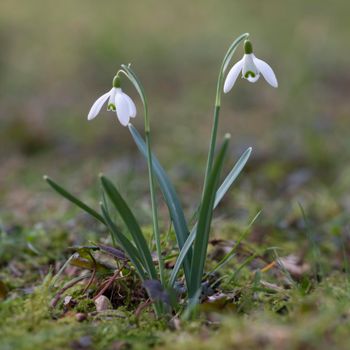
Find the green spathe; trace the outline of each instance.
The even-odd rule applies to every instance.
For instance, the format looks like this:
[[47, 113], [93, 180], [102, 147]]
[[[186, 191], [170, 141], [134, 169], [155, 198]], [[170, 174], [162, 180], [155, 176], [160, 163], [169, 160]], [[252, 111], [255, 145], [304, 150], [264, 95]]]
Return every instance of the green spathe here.
[[252, 44], [250, 40], [245, 40], [244, 43], [244, 48], [245, 54], [252, 54], [253, 52], [253, 48]]
[[120, 88], [121, 86], [121, 81], [119, 75], [117, 74], [113, 79], [112, 86], [115, 88]]

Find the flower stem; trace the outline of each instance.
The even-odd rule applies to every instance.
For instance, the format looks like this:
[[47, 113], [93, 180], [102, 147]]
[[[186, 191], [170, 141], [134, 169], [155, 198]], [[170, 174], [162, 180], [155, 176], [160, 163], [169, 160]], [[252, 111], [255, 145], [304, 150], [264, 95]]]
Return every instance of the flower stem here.
[[203, 191], [204, 194], [204, 189], [206, 188], [209, 177], [210, 172], [212, 167], [215, 150], [216, 144], [218, 125], [219, 119], [220, 105], [215, 105], [214, 111], [213, 124], [211, 135], [209, 150], [207, 161]]
[[165, 286], [164, 265], [164, 261], [162, 255], [161, 243], [159, 230], [158, 219], [157, 206], [155, 194], [154, 183], [154, 178], [152, 160], [151, 145], [150, 130], [149, 125], [145, 127], [145, 136], [147, 148], [147, 159], [148, 165], [149, 183], [151, 199], [152, 213], [153, 230], [155, 238], [159, 266], [160, 280], [162, 285]]
[[[158, 218], [157, 206], [155, 192], [155, 186], [152, 161], [151, 142], [150, 128], [148, 115], [148, 111], [147, 106], [144, 106], [145, 120], [145, 138], [147, 149], [147, 158], [148, 172], [150, 192], [151, 199], [152, 215], [153, 233], [155, 238], [157, 254], [159, 266], [159, 271], [160, 281], [163, 287], [165, 286], [164, 265], [164, 261], [162, 255], [160, 235], [159, 231]], [[163, 306], [161, 302], [157, 301], [153, 305], [154, 310], [158, 319], [159, 319], [164, 312]]]
[[143, 104], [144, 110], [144, 119], [145, 137], [147, 149], [147, 159], [150, 191], [152, 212], [153, 233], [155, 238], [158, 259], [159, 265], [159, 272], [161, 284], [165, 287], [164, 265], [164, 261], [162, 256], [160, 235], [159, 231], [158, 220], [157, 206], [155, 192], [155, 184], [153, 171], [152, 156], [151, 147], [150, 124], [148, 112], [148, 105], [147, 100], [143, 86], [139, 80], [137, 76], [131, 68], [129, 63], [129, 65], [121, 65], [122, 69], [118, 71], [117, 75], [121, 73], [125, 75], [129, 79], [136, 89], [140, 97]]
[[219, 72], [216, 89], [215, 104], [212, 130], [208, 155], [203, 189], [202, 196], [203, 197], [205, 189], [207, 186], [213, 163], [213, 160], [215, 152], [217, 135], [219, 119], [219, 115], [221, 106], [221, 97], [224, 79], [224, 74], [237, 47], [241, 42], [250, 35], [246, 33], [240, 36], [235, 40], [234, 40], [229, 48], [226, 53], [221, 65]]

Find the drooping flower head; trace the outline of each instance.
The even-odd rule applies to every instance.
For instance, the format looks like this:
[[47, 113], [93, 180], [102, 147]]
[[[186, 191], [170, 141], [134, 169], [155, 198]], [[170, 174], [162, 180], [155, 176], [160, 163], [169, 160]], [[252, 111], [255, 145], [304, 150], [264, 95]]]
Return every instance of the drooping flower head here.
[[241, 71], [242, 77], [252, 83], [254, 83], [260, 78], [260, 74], [262, 74], [266, 81], [272, 86], [276, 88], [278, 87], [278, 83], [275, 75], [271, 67], [264, 61], [258, 58], [253, 54], [253, 50], [251, 42], [245, 39], [244, 46], [245, 53], [242, 59], [235, 64], [230, 70], [226, 78], [224, 85], [224, 93], [228, 93], [232, 88], [236, 81]]
[[120, 83], [120, 79], [117, 74], [113, 80], [112, 89], [97, 99], [92, 106], [89, 112], [87, 119], [90, 120], [94, 119], [96, 117], [107, 100], [108, 98], [107, 110], [115, 112], [119, 121], [123, 126], [128, 126], [130, 118], [136, 117], [136, 107], [134, 103], [130, 97], [122, 91]]

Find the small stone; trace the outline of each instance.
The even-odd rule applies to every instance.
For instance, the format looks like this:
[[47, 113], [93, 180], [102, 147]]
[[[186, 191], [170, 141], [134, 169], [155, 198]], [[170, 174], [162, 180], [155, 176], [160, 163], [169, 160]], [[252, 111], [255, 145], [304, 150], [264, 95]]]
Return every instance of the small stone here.
[[75, 350], [91, 349], [92, 341], [90, 336], [83, 336], [78, 339], [72, 342], [71, 344], [71, 348]]
[[86, 320], [87, 319], [87, 315], [83, 313], [77, 313], [75, 316], [75, 317], [78, 322], [82, 322]]
[[64, 298], [63, 306], [64, 304], [65, 309], [69, 309], [73, 308], [76, 304], [76, 302], [73, 298], [73, 297], [69, 295]]
[[121, 340], [117, 340], [112, 343], [111, 350], [126, 350], [131, 348], [130, 344], [126, 342]]
[[107, 310], [113, 309], [112, 305], [110, 301], [106, 296], [102, 295], [95, 300], [95, 302], [96, 310], [99, 312]]
[[180, 331], [181, 329], [181, 322], [179, 318], [175, 317], [171, 319], [168, 324], [170, 329], [174, 331]]

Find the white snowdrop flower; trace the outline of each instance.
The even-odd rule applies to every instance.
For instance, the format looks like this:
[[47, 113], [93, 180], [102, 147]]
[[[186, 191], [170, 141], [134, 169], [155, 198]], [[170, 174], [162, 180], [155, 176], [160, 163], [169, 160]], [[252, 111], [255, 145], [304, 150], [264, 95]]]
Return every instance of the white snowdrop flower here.
[[278, 83], [275, 75], [271, 67], [267, 63], [262, 60], [257, 58], [253, 53], [252, 45], [250, 41], [246, 40], [244, 43], [244, 47], [245, 53], [242, 59], [233, 66], [230, 70], [226, 78], [224, 85], [224, 93], [228, 93], [232, 88], [236, 81], [241, 71], [242, 73], [242, 77], [252, 83], [255, 83], [259, 78], [261, 73], [270, 85], [276, 88], [278, 87]]
[[107, 110], [115, 112], [119, 121], [123, 126], [128, 126], [130, 118], [136, 117], [136, 107], [134, 103], [130, 97], [121, 90], [120, 83], [120, 79], [116, 76], [113, 81], [113, 85], [112, 89], [97, 99], [92, 106], [89, 112], [87, 119], [90, 120], [94, 119], [96, 117], [107, 100], [108, 98]]

